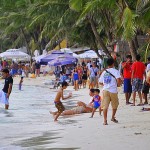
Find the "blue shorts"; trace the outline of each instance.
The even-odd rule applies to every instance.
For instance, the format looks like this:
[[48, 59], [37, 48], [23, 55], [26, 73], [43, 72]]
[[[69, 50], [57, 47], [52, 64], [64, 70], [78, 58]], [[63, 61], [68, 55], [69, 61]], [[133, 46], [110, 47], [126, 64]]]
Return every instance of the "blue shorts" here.
[[96, 109], [100, 107], [100, 102], [94, 101], [94, 103], [93, 107]]
[[124, 93], [132, 93], [132, 90], [131, 79], [124, 78]]

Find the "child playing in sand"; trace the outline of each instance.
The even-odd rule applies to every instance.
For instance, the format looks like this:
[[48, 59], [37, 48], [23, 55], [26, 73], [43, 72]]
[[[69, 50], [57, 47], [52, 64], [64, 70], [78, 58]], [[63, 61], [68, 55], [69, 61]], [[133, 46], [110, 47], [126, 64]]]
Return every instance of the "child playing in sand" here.
[[100, 107], [101, 101], [101, 97], [99, 96], [100, 90], [99, 89], [95, 89], [93, 100], [93, 109], [92, 114], [90, 118], [93, 118], [95, 112], [97, 108], [99, 108], [99, 111], [100, 111], [100, 116], [101, 114], [101, 108], [100, 108], [99, 107]]
[[19, 84], [19, 90], [21, 90], [22, 85], [23, 81], [23, 77], [21, 77]]
[[68, 85], [68, 83], [64, 81], [62, 84], [62, 85], [58, 92], [57, 92], [55, 100], [54, 99], [55, 106], [58, 110], [58, 111], [55, 117], [54, 121], [57, 121], [58, 118], [65, 109], [65, 108], [60, 100], [62, 97], [62, 100], [68, 99], [68, 98], [72, 97], [72, 93], [68, 93], [70, 94], [66, 97], [64, 97], [63, 93], [64, 89], [66, 89]]
[[[70, 115], [72, 115], [84, 113], [91, 113], [93, 110], [93, 101], [92, 103], [95, 89], [90, 89], [89, 94], [92, 98], [90, 101], [90, 103], [86, 104], [84, 102], [80, 101], [77, 102], [77, 106], [74, 107], [70, 109], [66, 110], [61, 113], [61, 116]], [[50, 112], [50, 114], [55, 115], [58, 113], [56, 112]]]

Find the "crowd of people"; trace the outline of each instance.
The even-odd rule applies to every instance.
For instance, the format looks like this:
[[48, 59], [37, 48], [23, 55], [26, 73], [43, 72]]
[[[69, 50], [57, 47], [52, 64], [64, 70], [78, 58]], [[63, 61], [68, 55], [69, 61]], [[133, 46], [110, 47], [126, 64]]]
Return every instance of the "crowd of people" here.
[[88, 87], [89, 89], [97, 87], [97, 88], [99, 87], [98, 80], [100, 76], [101, 72], [100, 66], [96, 63], [98, 62], [93, 62], [89, 61], [86, 63], [83, 61], [82, 63], [77, 65], [73, 65], [59, 66], [56, 67], [54, 72], [57, 81], [59, 80], [60, 82], [58, 83], [61, 83], [65, 81], [71, 83], [74, 87], [75, 90], [78, 90], [82, 88], [86, 88], [87, 84], [87, 80], [88, 81], [89, 87]]
[[[107, 116], [108, 108], [111, 102], [112, 110], [112, 116], [111, 121], [117, 123], [116, 114], [118, 107], [119, 103], [118, 94], [118, 87], [123, 84], [123, 87], [125, 95], [126, 105], [136, 106], [136, 92], [139, 96], [140, 102], [137, 106], [143, 106], [144, 104], [148, 104], [148, 98], [150, 83], [150, 56], [148, 59], [148, 63], [144, 64], [141, 60], [140, 54], [136, 56], [136, 59], [133, 63], [131, 55], [127, 55], [125, 61], [121, 64], [122, 68], [120, 72], [115, 68], [115, 61], [112, 57], [107, 59], [107, 66], [105, 69], [101, 69], [101, 67], [96, 61], [92, 62], [91, 61], [85, 62], [83, 60], [81, 64], [73, 65], [59, 66], [55, 67], [54, 73], [56, 80], [61, 86], [58, 92], [54, 101], [55, 105], [58, 110], [57, 112], [51, 112], [55, 117], [54, 121], [56, 121], [60, 115], [70, 115], [83, 113], [87, 113], [91, 112], [91, 118], [93, 118], [95, 111], [98, 109], [101, 116], [101, 111], [103, 111], [104, 121], [104, 125], [108, 124], [107, 120]], [[0, 101], [5, 103], [5, 109], [8, 109], [9, 105], [8, 99], [12, 89], [13, 82], [13, 78], [17, 74], [21, 75], [21, 79], [19, 83], [19, 90], [21, 90], [22, 82], [23, 82], [23, 78], [22, 74], [24, 73], [27, 78], [29, 73], [35, 73], [37, 77], [40, 76], [40, 63], [33, 61], [32, 66], [28, 63], [25, 64], [20, 62], [18, 63], [12, 62], [10, 65], [5, 59], [1, 64], [1, 68], [3, 76], [5, 79], [5, 84], [0, 95]], [[89, 94], [92, 98], [89, 104], [86, 104], [81, 101], [77, 103], [77, 106], [69, 110], [66, 110], [61, 101], [72, 97], [72, 92], [65, 98], [63, 94], [64, 89], [66, 89], [69, 84], [73, 85], [75, 91], [84, 88], [90, 88], [90, 94]], [[99, 84], [103, 87], [101, 97], [100, 95]], [[142, 111], [149, 111], [149, 108], [143, 108]], [[131, 95], [133, 100], [131, 103]]]
[[[55, 99], [55, 105], [58, 110], [58, 112], [51, 113], [55, 116], [55, 121], [57, 121], [58, 117], [61, 115], [71, 115], [80, 113], [84, 113], [91, 112], [91, 117], [93, 117], [94, 113], [95, 112], [97, 108], [99, 108], [99, 112], [103, 111], [104, 121], [104, 125], [108, 125], [107, 118], [107, 114], [109, 105], [111, 102], [112, 110], [112, 116], [111, 121], [118, 123], [118, 121], [115, 116], [116, 116], [116, 114], [119, 103], [117, 87], [121, 86], [123, 83], [124, 94], [125, 92], [126, 105], [136, 106], [135, 102], [136, 94], [137, 93], [138, 93], [140, 101], [140, 103], [136, 105], [139, 106], [143, 106], [144, 104], [148, 104], [147, 95], [149, 93], [150, 77], [150, 58], [148, 58], [148, 64], [144, 64], [141, 60], [141, 56], [139, 55], [136, 56], [136, 59], [133, 63], [131, 55], [127, 55], [126, 58], [126, 62], [125, 60], [122, 64], [122, 71], [120, 72], [114, 67], [115, 61], [111, 58], [107, 60], [107, 68], [100, 70], [98, 66], [94, 63], [88, 62], [87, 64], [83, 63], [83, 65], [78, 65], [73, 69], [72, 74], [69, 75], [73, 83], [75, 91], [76, 90], [78, 90], [80, 86], [79, 86], [81, 81], [83, 88], [86, 86], [86, 82], [89, 77], [89, 89], [93, 90], [95, 91], [91, 98], [93, 98], [89, 105], [82, 102], [78, 102], [76, 107], [70, 110], [66, 110], [60, 100], [62, 95], [63, 95], [63, 90], [67, 88], [68, 84], [65, 80], [62, 82], [62, 86]], [[102, 93], [102, 99], [99, 95], [99, 84], [103, 86]], [[141, 110], [146, 111], [150, 110], [150, 108], [144, 108]], [[70, 98], [73, 94], [69, 94], [65, 99]], [[132, 95], [133, 102], [131, 102], [131, 97]], [[93, 89], [93, 88], [97, 88], [98, 89]], [[142, 99], [144, 99], [144, 103], [143, 101]]]
[[13, 77], [17, 75], [20, 75], [25, 77], [29, 77], [29, 73], [33, 73], [36, 74], [37, 77], [41, 76], [40, 75], [40, 66], [41, 68], [40, 62], [33, 61], [31, 65], [30, 62], [23, 62], [19, 61], [19, 62], [14, 61], [10, 61], [4, 60], [0, 62], [0, 71], [7, 68], [8, 69], [10, 70], [10, 75]]

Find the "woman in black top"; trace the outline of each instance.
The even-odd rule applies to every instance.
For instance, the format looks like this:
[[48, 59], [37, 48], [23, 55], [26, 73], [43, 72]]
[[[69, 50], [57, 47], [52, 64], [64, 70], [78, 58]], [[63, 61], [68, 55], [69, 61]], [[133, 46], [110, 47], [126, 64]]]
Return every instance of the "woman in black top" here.
[[88, 74], [87, 67], [85, 66], [83, 66], [83, 73], [82, 78], [83, 88], [86, 88], [87, 79], [88, 75], [86, 74]]
[[36, 76], [36, 77], [40, 77], [40, 62], [38, 60], [35, 64]]

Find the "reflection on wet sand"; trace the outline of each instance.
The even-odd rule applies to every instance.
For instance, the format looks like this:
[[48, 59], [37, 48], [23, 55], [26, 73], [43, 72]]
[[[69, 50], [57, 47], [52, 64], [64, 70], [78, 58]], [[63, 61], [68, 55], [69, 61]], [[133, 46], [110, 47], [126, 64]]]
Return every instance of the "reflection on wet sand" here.
[[[10, 99], [10, 109], [5, 111], [3, 106], [0, 106], [0, 132], [1, 130], [0, 137], [0, 150], [33, 150], [75, 150], [80, 148], [64, 148], [63, 144], [57, 143], [57, 139], [64, 138], [59, 135], [59, 130], [63, 130], [61, 134], [66, 126], [75, 126], [78, 122], [66, 116], [60, 120], [57, 124], [53, 122], [52, 116], [49, 114], [50, 104], [52, 109], [54, 105], [53, 101], [56, 94], [48, 88], [41, 86], [37, 86], [23, 85], [23, 91], [18, 91], [18, 85], [14, 84], [12, 93]], [[71, 101], [63, 101], [68, 110], [75, 106], [76, 106], [77, 100], [73, 100]]]
[[61, 137], [55, 136], [59, 133], [54, 132], [56, 133], [52, 132], [46, 132], [41, 136], [34, 137], [27, 139], [23, 140], [18, 143], [14, 144], [14, 145], [23, 147], [32, 149], [37, 150], [42, 150], [40, 149], [49, 150], [75, 150], [80, 148], [49, 148], [52, 143], [55, 143], [58, 138], [63, 138]]

